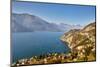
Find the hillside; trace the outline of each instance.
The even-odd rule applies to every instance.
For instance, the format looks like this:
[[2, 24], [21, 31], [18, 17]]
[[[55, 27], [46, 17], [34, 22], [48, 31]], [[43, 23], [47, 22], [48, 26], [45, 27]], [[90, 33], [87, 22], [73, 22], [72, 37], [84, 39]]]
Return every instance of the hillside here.
[[79, 60], [83, 60], [84, 59], [86, 61], [91, 61], [96, 60], [95, 51], [96, 53], [96, 44], [95, 46], [96, 42], [95, 44], [96, 34], [96, 30], [95, 26], [96, 28], [96, 23], [94, 22], [95, 23], [91, 23], [83, 28], [84, 29], [75, 29], [71, 30], [63, 35], [61, 38], [61, 40], [65, 43], [67, 43], [71, 50], [71, 53], [75, 54], [76, 56]]
[[34, 15], [26, 14], [19, 14], [13, 13], [12, 15], [11, 28], [12, 32], [28, 32], [41, 31], [47, 31], [58, 32], [67, 31], [74, 28], [77, 29], [81, 28], [83, 26], [77, 25], [72, 25], [61, 23], [62, 24], [57, 24], [53, 22], [54, 23], [44, 20], [44, 19]]

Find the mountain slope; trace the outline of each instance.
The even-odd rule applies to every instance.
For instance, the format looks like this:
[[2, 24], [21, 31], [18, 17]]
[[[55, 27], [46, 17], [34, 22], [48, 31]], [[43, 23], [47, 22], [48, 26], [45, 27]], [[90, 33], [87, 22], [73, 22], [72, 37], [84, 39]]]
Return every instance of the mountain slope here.
[[43, 20], [40, 18], [39, 17], [27, 14], [12, 14], [12, 31], [14, 32], [18, 32], [23, 31], [21, 32], [25, 31], [24, 32], [30, 31], [28, 32], [33, 31], [61, 31], [60, 28], [59, 29], [57, 25], [52, 23], [48, 23], [47, 21]]
[[96, 31], [95, 33], [96, 30], [95, 27], [96, 24], [94, 23], [96, 22], [92, 23], [86, 26], [82, 29], [75, 29], [71, 30], [63, 35], [61, 38], [62, 41], [66, 43], [67, 43], [70, 48], [72, 53], [76, 53], [78, 55], [76, 56], [82, 59], [83, 57], [86, 61], [90, 61], [95, 60], [96, 56], [95, 58], [95, 49], [96, 51], [95, 46]]
[[51, 23], [44, 20], [39, 17], [35, 16], [36, 15], [24, 14], [19, 14], [13, 13], [12, 15], [12, 19], [11, 26], [12, 32], [27, 32], [40, 31], [53, 31], [57, 32], [60, 31], [58, 32], [67, 31], [74, 28], [77, 29], [79, 29], [83, 26], [77, 25], [70, 25], [62, 23], [61, 24]]

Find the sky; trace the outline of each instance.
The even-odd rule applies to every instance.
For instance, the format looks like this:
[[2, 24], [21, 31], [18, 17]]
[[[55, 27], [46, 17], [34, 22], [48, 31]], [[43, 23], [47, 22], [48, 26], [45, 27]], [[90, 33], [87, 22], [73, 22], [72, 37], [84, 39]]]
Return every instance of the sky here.
[[21, 13], [19, 14], [24, 13], [26, 13], [37, 16], [51, 23], [58, 23], [56, 24], [62, 23], [71, 24], [75, 24], [86, 25], [88, 23], [94, 22], [95, 20], [95, 8], [97, 7], [93, 6], [87, 6], [77, 5], [65, 4], [67, 5], [63, 4], [54, 4], [46, 3], [32, 2], [14, 2], [16, 1], [12, 2], [12, 13]]

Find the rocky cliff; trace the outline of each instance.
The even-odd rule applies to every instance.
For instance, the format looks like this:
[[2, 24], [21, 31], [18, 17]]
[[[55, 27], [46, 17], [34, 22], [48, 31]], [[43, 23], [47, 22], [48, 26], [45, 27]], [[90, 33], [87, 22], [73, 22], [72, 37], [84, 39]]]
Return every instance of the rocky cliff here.
[[78, 58], [82, 60], [83, 58], [85, 62], [86, 61], [91, 61], [96, 59], [95, 53], [96, 55], [95, 51], [96, 52], [95, 44], [97, 43], [95, 42], [96, 36], [96, 23], [94, 22], [95, 23], [91, 23], [83, 28], [84, 29], [75, 29], [71, 30], [63, 35], [61, 38], [62, 41], [68, 44], [69, 48], [71, 49], [71, 53], [74, 53]]

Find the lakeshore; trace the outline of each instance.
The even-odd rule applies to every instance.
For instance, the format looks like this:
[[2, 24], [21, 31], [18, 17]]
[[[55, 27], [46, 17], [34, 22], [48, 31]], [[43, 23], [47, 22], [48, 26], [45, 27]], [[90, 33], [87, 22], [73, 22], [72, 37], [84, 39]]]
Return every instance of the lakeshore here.
[[[73, 53], [69, 52], [68, 54], [62, 54], [54, 53], [42, 56], [43, 55], [39, 56], [34, 56], [28, 59], [23, 59], [19, 60], [11, 65], [12, 67], [21, 66], [33, 65], [37, 65], [48, 64], [53, 64], [64, 63], [77, 62], [84, 62], [95, 61], [96, 59], [95, 58], [95, 54], [94, 52], [94, 57], [92, 53], [88, 56], [84, 55], [81, 55], [77, 53]], [[88, 59], [86, 59], [87, 57]], [[88, 57], [89, 57], [90, 58], [88, 58]]]

